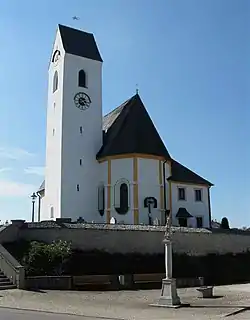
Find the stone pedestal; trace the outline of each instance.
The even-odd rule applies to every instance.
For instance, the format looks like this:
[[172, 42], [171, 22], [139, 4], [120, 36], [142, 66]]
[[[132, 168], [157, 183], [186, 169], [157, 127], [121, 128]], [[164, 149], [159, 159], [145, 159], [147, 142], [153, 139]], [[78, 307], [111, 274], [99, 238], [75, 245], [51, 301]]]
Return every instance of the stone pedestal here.
[[152, 306], [165, 307], [174, 307], [172, 308], [180, 307], [181, 305], [180, 299], [177, 293], [176, 283], [176, 279], [172, 279], [172, 244], [169, 238], [164, 240], [165, 248], [165, 260], [166, 278], [162, 280], [162, 288], [161, 295], [157, 303], [152, 305]]
[[176, 283], [176, 279], [172, 279], [163, 279], [162, 282], [162, 287], [161, 296], [157, 304], [158, 306], [167, 307], [178, 307], [181, 305], [179, 296], [178, 296], [177, 292]]

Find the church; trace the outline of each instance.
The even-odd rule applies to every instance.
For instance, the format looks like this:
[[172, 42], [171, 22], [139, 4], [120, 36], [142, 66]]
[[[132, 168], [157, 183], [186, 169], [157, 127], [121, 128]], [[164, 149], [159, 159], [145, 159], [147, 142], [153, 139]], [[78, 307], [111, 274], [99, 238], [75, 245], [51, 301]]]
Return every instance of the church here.
[[74, 221], [82, 221], [98, 223], [139, 224], [148, 225], [153, 224], [164, 225], [168, 214], [172, 217], [173, 226], [207, 228], [211, 226], [210, 188], [213, 184], [189, 169], [171, 157], [155, 127], [138, 92], [106, 115], [102, 115], [102, 67], [103, 61], [93, 34], [66, 26], [58, 25], [48, 72], [48, 95], [46, 141], [46, 158], [45, 179], [37, 192], [39, 196], [39, 220], [54, 220], [58, 218], [70, 218]]

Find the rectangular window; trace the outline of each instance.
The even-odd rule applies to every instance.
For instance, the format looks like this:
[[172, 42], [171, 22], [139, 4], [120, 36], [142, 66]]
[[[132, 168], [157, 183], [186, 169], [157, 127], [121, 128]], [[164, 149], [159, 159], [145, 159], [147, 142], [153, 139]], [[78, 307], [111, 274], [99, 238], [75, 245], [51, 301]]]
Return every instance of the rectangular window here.
[[54, 210], [53, 205], [50, 209], [50, 218], [53, 219], [54, 219]]
[[181, 200], [186, 200], [185, 189], [186, 188], [178, 188], [178, 199]]
[[82, 166], [82, 159], [80, 159], [80, 166]]
[[53, 133], [52, 131], [53, 137], [55, 134], [55, 129], [53, 129]]
[[203, 218], [201, 217], [196, 217], [196, 222], [197, 228], [202, 228], [203, 226]]
[[76, 187], [77, 191], [81, 190], [80, 189], [80, 187], [78, 183]]
[[83, 128], [84, 127], [80, 126], [80, 134], [83, 134]]
[[200, 189], [196, 189], [195, 192], [195, 201], [198, 202], [202, 201], [202, 190]]

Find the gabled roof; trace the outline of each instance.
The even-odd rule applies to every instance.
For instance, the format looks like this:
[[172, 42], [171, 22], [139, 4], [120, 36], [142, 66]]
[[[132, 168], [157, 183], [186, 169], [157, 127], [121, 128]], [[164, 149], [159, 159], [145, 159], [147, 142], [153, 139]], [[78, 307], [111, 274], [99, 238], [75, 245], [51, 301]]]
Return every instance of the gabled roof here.
[[207, 180], [203, 178], [194, 172], [189, 169], [178, 162], [176, 160], [172, 159], [171, 164], [172, 162], [172, 173], [171, 177], [168, 178], [168, 180], [179, 182], [186, 182], [194, 184], [202, 184], [208, 186], [213, 186], [213, 184]]
[[45, 181], [44, 179], [40, 186], [38, 190], [36, 191], [38, 192], [43, 191], [45, 188]]
[[170, 156], [152, 121], [138, 94], [137, 94], [105, 116], [103, 120], [103, 130], [107, 133], [105, 133], [103, 145], [97, 155], [97, 159], [108, 156], [114, 155], [136, 153], [155, 155], [163, 157], [170, 160]]
[[59, 30], [65, 52], [71, 54], [98, 61], [103, 61], [102, 59], [96, 43], [93, 34], [89, 33], [59, 24]]

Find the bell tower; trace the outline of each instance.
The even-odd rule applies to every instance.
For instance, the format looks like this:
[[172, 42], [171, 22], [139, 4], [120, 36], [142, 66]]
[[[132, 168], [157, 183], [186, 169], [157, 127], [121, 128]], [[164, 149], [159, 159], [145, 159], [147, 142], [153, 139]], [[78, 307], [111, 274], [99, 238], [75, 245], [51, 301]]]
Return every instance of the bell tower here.
[[57, 31], [49, 68], [46, 147], [45, 194], [42, 216], [42, 220], [70, 217], [74, 221], [81, 217], [87, 221], [96, 221], [99, 216], [98, 209], [97, 193], [100, 166], [95, 158], [102, 145], [102, 59], [95, 41], [93, 34], [88, 33], [65, 26], [59, 25]]

